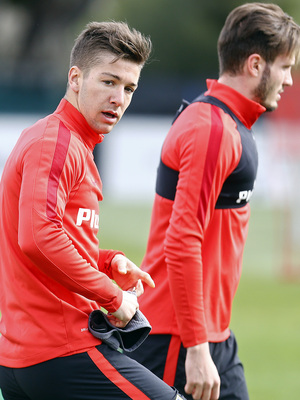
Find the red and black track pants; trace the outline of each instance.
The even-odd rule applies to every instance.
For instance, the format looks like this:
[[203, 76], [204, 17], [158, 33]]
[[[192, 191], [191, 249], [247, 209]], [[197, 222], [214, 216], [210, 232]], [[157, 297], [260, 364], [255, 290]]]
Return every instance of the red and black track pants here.
[[39, 364], [24, 368], [11, 368], [0, 366], [0, 386], [4, 400], [104, 400], [125, 399], [148, 400], [176, 400], [178, 391], [169, 386], [140, 364], [125, 355], [110, 349], [104, 343], [86, 352], [65, 357], [56, 358]]
[[[142, 345], [136, 350], [128, 355], [141, 363], [169, 385], [174, 386], [185, 396], [187, 400], [192, 400], [192, 396], [185, 394], [184, 388], [186, 383], [185, 365], [186, 351], [182, 344], [179, 336], [150, 334]], [[243, 366], [238, 356], [238, 346], [234, 335], [232, 331], [230, 337], [223, 342], [217, 343], [209, 343], [210, 352], [213, 360], [217, 368], [221, 381], [220, 396], [219, 400], [249, 400], [249, 397], [244, 372]]]

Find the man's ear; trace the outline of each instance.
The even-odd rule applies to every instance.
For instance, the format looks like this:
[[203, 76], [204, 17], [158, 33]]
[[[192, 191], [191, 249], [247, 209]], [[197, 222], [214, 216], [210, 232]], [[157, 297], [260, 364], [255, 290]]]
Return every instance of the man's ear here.
[[77, 93], [79, 90], [82, 77], [82, 71], [76, 66], [72, 66], [69, 71], [68, 78], [69, 87], [75, 92]]
[[248, 74], [254, 78], [259, 77], [264, 70], [266, 62], [264, 60], [259, 54], [255, 53], [249, 56], [246, 62], [246, 66]]

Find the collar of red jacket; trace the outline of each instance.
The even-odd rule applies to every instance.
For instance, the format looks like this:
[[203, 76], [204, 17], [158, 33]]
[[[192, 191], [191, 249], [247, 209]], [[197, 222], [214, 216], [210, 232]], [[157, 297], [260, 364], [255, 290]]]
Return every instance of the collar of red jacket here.
[[234, 113], [243, 124], [249, 129], [251, 128], [254, 123], [255, 123], [262, 113], [266, 111], [266, 108], [254, 101], [247, 98], [237, 91], [226, 85], [220, 83], [216, 80], [207, 79], [207, 86], [208, 90], [204, 94], [213, 96], [217, 98], [227, 105]]
[[102, 142], [104, 138], [104, 135], [98, 133], [91, 128], [84, 117], [70, 102], [63, 98], [60, 102], [54, 114], [59, 114], [59, 117], [66, 126], [70, 130], [78, 134], [87, 145], [93, 150], [96, 144]]

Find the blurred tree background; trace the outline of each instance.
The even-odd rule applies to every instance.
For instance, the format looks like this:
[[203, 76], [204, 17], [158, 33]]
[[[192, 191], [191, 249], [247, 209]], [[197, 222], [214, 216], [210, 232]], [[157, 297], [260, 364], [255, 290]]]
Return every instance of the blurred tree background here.
[[[151, 60], [143, 71], [142, 84], [134, 99], [130, 113], [173, 113], [182, 97], [191, 99], [204, 89], [206, 77], [213, 78], [218, 76], [218, 64], [216, 47], [218, 35], [227, 15], [231, 9], [245, 2], [236, 0], [154, 0], [148, 1], [132, 0], [0, 0], [0, 112], [15, 111], [32, 111], [45, 112], [52, 111], [64, 93], [70, 52], [75, 37], [90, 20], [125, 20], [132, 26], [151, 37], [154, 49]], [[276, 2], [283, 7], [285, 11], [299, 21], [300, 17], [299, 0], [280, 0]]]

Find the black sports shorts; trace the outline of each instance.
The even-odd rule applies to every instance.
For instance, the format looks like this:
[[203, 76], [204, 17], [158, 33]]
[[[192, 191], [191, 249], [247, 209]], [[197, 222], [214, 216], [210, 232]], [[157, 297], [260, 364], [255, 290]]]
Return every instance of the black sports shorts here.
[[[164, 335], [152, 335], [150, 334], [142, 345], [136, 350], [128, 355], [138, 361], [171, 386], [175, 386], [188, 400], [192, 400], [192, 396], [185, 394], [184, 389], [186, 382], [185, 368], [186, 350], [183, 346], [178, 336]], [[213, 360], [217, 368], [221, 381], [220, 396], [219, 400], [249, 400], [249, 397], [244, 372], [243, 366], [238, 356], [238, 348], [234, 334], [231, 332], [230, 336], [226, 341], [218, 343], [209, 343], [210, 351]]]
[[86, 352], [53, 359], [36, 365], [24, 368], [11, 368], [0, 366], [0, 386], [4, 400], [114, 400], [124, 399], [147, 400], [172, 400], [184, 398], [178, 396], [177, 390], [169, 386], [140, 364], [117, 351], [112, 350], [104, 343]]

